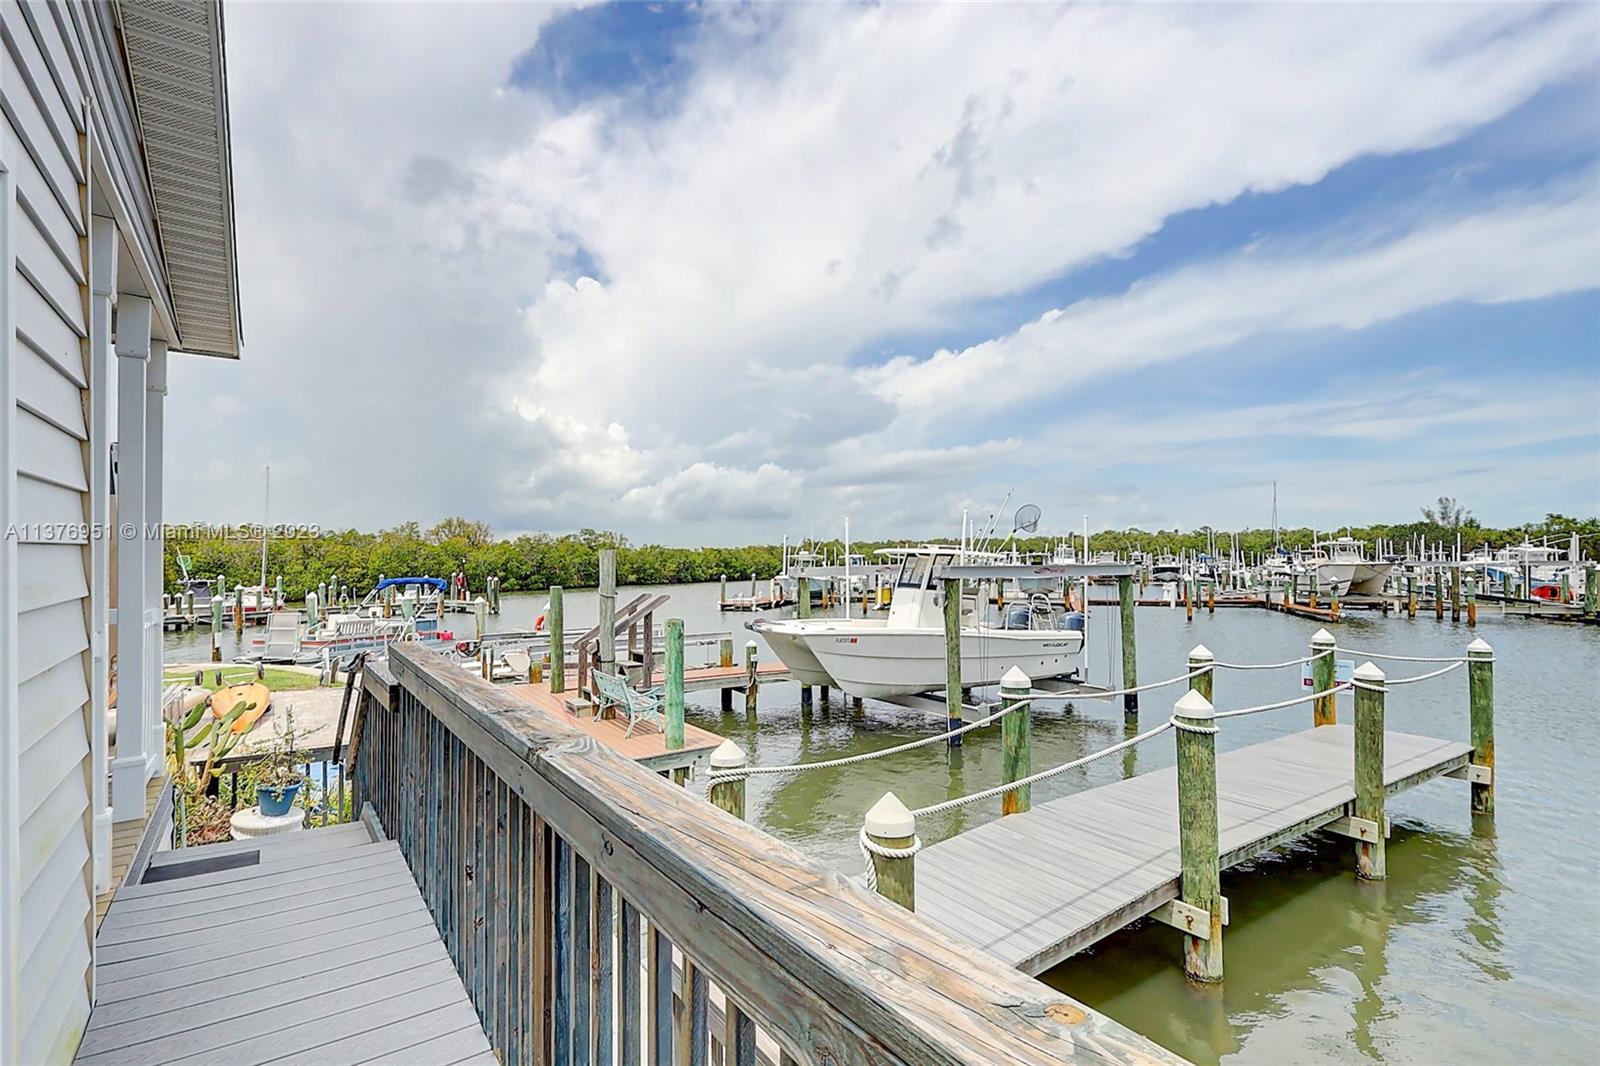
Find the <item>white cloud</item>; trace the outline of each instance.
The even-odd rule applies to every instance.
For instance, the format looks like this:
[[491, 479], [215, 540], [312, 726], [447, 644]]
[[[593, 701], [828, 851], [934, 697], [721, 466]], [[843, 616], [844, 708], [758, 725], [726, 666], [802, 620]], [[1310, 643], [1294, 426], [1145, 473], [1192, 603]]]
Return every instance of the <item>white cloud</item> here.
[[[1005, 405], [1016, 376], [1045, 375], [1057, 391], [1117, 363], [1172, 357], [1264, 330], [1351, 329], [1446, 300], [1503, 301], [1595, 282], [1570, 261], [1582, 242], [1562, 226], [1588, 224], [1592, 267], [1593, 205], [1578, 198], [1469, 211], [1363, 247], [1345, 241], [1325, 256], [1260, 242], [1255, 252], [1177, 272], [1031, 324], [993, 323], [992, 342], [862, 370], [863, 355], [896, 336], [969, 324], [973, 302], [1024, 291], [1089, 261], [1123, 254], [1179, 212], [1316, 181], [1353, 159], [1444, 144], [1593, 66], [1597, 21], [1581, 6], [1071, 6], [883, 5], [700, 9], [713, 26], [686, 56], [689, 79], [667, 117], [602, 98], [567, 115], [504, 83], [512, 62], [560, 10], [531, 5], [230, 7], [230, 70], [248, 351], [244, 367], [184, 365], [177, 383], [292, 404], [300, 416], [248, 442], [215, 442], [177, 415], [173, 433], [243, 463], [300, 456], [304, 475], [283, 493], [310, 520], [373, 524], [463, 510], [508, 527], [622, 524], [631, 535], [752, 536], [785, 514], [836, 513], [867, 498], [884, 521], [929, 521], [1008, 469], [1030, 469]], [[215, 500], [185, 500], [179, 485], [172, 506], [214, 515]]]

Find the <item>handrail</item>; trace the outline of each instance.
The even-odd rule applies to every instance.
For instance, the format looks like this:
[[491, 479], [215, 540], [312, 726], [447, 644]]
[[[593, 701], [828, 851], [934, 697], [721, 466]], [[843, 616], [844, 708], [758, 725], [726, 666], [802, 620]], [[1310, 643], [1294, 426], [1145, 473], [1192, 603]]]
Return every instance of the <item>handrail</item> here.
[[[655, 1052], [645, 1062], [671, 1062], [672, 1046], [686, 1040], [704, 1050], [707, 985], [724, 995], [741, 1048], [767, 1049], [803, 1062], [1028, 1063], [1182, 1061], [1151, 1042], [977, 950], [957, 944], [918, 918], [586, 736], [570, 725], [414, 644], [392, 647], [388, 664], [396, 683], [369, 706], [357, 775], [358, 801], [370, 801], [409, 861], [494, 1045], [505, 1063], [539, 1062], [575, 1041], [615, 1041], [620, 1061], [637, 1061], [641, 1030]], [[675, 958], [685, 974], [686, 1008], [672, 1016], [672, 968]], [[647, 925], [648, 964], [640, 961], [638, 929]], [[628, 980], [642, 968], [650, 989]]]

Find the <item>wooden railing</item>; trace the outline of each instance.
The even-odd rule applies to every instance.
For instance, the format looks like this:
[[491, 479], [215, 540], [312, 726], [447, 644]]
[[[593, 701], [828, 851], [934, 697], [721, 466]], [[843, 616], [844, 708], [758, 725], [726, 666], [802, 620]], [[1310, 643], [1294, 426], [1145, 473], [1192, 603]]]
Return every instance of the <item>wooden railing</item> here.
[[1023, 1063], [1179, 1061], [1150, 1042], [975, 949], [955, 943], [918, 918], [586, 737], [559, 720], [415, 644], [396, 644], [384, 668], [369, 668], [355, 783], [356, 803], [369, 802], [407, 859], [492, 1043], [504, 1063], [611, 1064], [894, 1063]]

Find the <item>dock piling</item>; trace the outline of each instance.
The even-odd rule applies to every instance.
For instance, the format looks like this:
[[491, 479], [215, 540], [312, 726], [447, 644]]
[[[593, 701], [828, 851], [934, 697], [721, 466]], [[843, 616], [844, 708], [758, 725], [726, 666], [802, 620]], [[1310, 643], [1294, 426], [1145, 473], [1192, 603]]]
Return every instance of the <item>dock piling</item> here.
[[1328, 692], [1327, 696], [1321, 696], [1313, 701], [1313, 726], [1320, 726], [1337, 724], [1337, 698], [1335, 693], [1328, 691], [1334, 688], [1336, 674], [1335, 649], [1336, 639], [1325, 627], [1312, 636], [1311, 651], [1315, 657], [1311, 664], [1314, 693]]
[[885, 794], [866, 814], [862, 844], [868, 852], [868, 882], [879, 894], [910, 911], [915, 911], [914, 853], [917, 847], [915, 817], [892, 791]]
[[1356, 841], [1358, 876], [1365, 880], [1386, 880], [1385, 804], [1384, 767], [1385, 673], [1370, 660], [1357, 668], [1353, 674], [1355, 685], [1354, 818], [1351, 824], [1358, 834]]
[[[1028, 701], [1032, 683], [1028, 675], [1017, 666], [1012, 666], [1001, 679], [1000, 694], [1002, 709], [1008, 712], [1001, 720], [1003, 780], [1008, 784], [1031, 776], [1031, 706]], [[1001, 795], [1002, 816], [1026, 812], [1031, 808], [1031, 785], [1023, 784]]]
[[314, 634], [319, 627], [319, 605], [321, 601], [318, 592], [313, 591], [306, 594], [306, 610], [308, 626], [308, 634]]
[[1202, 643], [1195, 646], [1189, 653], [1187, 661], [1187, 671], [1192, 675], [1189, 679], [1189, 689], [1199, 693], [1209, 702], [1213, 700], [1214, 668], [1214, 654]]
[[236, 633], [242, 633], [244, 626], [244, 612], [243, 585], [235, 587], [234, 595], [235, 623], [234, 627]]
[[477, 636], [481, 639], [487, 632], [488, 604], [485, 598], [480, 595], [474, 601], [474, 616]]
[[1220, 862], [1215, 744], [1216, 729], [1213, 705], [1198, 690], [1188, 691], [1176, 702], [1172, 719], [1176, 732], [1181, 881], [1180, 898], [1185, 905], [1205, 913], [1207, 919], [1205, 932], [1184, 933], [1184, 964], [1186, 976], [1200, 983], [1216, 983], [1223, 978], [1222, 932], [1223, 906], [1220, 890]]
[[721, 638], [719, 645], [719, 664], [724, 669], [733, 667], [733, 641], [731, 637]]
[[669, 618], [665, 627], [665, 688], [666, 710], [664, 729], [666, 750], [681, 750], [684, 745], [684, 624], [682, 619]]
[[547, 623], [550, 634], [551, 646], [550, 669], [550, 687], [553, 694], [562, 694], [565, 690], [565, 659], [563, 586], [556, 585], [550, 587], [548, 596]]
[[214, 595], [211, 604], [212, 621], [211, 634], [211, 662], [221, 662], [220, 632], [223, 626], [223, 602], [220, 595]]
[[758, 675], [758, 647], [756, 641], [752, 639], [747, 642], [745, 649], [745, 668], [746, 672], [745, 701], [746, 712], [748, 717], [752, 717], [756, 715], [759, 688]]
[[616, 586], [616, 549], [608, 548], [599, 551], [599, 613], [598, 658], [601, 671], [610, 674], [615, 674]]
[[[1135, 603], [1131, 574], [1118, 577], [1118, 592], [1121, 640], [1121, 667], [1123, 687], [1128, 690], [1137, 686], [1137, 664], [1135, 618]], [[1136, 732], [1139, 718], [1138, 693], [1128, 692], [1123, 695], [1125, 727]]]
[[1475, 627], [1477, 620], [1477, 579], [1475, 574], [1468, 573], [1465, 577], [1465, 592], [1467, 623], [1469, 627]]
[[797, 592], [797, 605], [796, 616], [803, 619], [811, 617], [810, 586], [810, 578], [802, 575], [798, 577], [796, 582]]
[[1586, 564], [1584, 568], [1584, 594], [1583, 599], [1585, 616], [1591, 618], [1595, 616], [1597, 608], [1597, 575], [1595, 564]]
[[[945, 642], [947, 731], [958, 728], [962, 721], [962, 693], [960, 625], [961, 583], [960, 579], [945, 579], [943, 585], [943, 622]], [[961, 747], [961, 736], [952, 736], [947, 743], [949, 748]]]
[[1480, 637], [1468, 646], [1468, 667], [1471, 741], [1473, 745], [1472, 765], [1489, 770], [1487, 781], [1472, 780], [1471, 789], [1471, 811], [1476, 814], [1494, 814], [1494, 793], [1493, 770], [1495, 763], [1494, 732], [1494, 660], [1492, 647]]
[[[714, 781], [709, 787], [708, 797], [712, 804], [741, 820], [745, 819], [747, 778], [741, 777]], [[713, 771], [736, 770], [746, 767], [747, 759], [745, 751], [732, 740], [728, 738], [710, 755], [710, 767]]]
[[1406, 606], [1408, 618], [1415, 620], [1417, 612], [1417, 597], [1415, 585], [1415, 576], [1408, 574], [1406, 578]]

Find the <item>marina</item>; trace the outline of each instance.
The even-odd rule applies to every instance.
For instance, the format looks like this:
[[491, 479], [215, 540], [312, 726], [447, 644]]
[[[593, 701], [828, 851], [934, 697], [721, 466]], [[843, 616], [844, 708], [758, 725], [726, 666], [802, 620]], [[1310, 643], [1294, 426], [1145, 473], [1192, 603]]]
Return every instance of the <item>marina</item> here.
[[534, 4], [274, 5], [205, 0], [21, 1], [0, 13], [0, 1066], [1201, 1066], [1600, 1062], [1600, 540], [1596, 368], [1600, 265], [1600, 9], [1580, 5], [1262, 6]]

